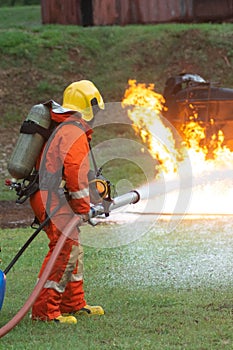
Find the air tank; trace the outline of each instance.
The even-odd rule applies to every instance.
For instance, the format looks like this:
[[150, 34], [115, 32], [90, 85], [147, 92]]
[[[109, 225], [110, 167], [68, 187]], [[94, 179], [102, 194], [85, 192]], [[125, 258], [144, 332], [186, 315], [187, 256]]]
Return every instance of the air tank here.
[[[45, 139], [42, 135], [37, 132], [33, 133], [24, 133], [22, 129], [8, 164], [8, 171], [13, 178], [18, 179], [23, 179], [30, 175], [35, 165], [37, 157], [38, 157], [45, 141]], [[36, 125], [38, 125], [44, 129], [48, 129], [50, 125], [51, 121], [49, 110], [47, 107], [42, 104], [37, 104], [32, 107], [27, 117], [22, 126], [26, 125], [27, 129]]]

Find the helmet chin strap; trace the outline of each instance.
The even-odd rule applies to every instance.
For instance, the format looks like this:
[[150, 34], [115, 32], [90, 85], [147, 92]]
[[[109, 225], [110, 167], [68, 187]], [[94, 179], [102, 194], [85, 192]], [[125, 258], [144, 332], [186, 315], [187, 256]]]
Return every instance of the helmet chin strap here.
[[95, 117], [96, 115], [100, 110], [97, 99], [95, 98], [94, 97], [91, 101], [91, 102], [93, 117], [90, 121], [87, 121], [87, 124], [92, 128], [93, 128], [94, 122]]

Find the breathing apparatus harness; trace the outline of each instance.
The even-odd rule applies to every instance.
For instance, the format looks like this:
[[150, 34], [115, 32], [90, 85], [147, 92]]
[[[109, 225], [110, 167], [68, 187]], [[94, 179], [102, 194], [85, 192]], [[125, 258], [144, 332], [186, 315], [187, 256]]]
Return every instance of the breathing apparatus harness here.
[[[16, 180], [6, 180], [4, 184], [11, 189], [15, 190], [18, 197], [16, 200], [16, 204], [22, 204], [39, 189], [47, 190], [51, 195], [51, 191], [58, 191], [60, 198], [68, 197], [65, 186], [61, 189], [59, 186], [62, 180], [61, 176], [62, 174], [62, 170], [58, 169], [59, 176], [52, 174], [46, 173], [45, 179], [39, 183], [39, 173], [37, 170], [33, 169], [32, 173], [26, 177], [20, 183]], [[93, 164], [94, 170], [90, 170], [88, 175], [90, 194], [90, 199], [92, 204], [100, 203], [101, 202], [105, 209], [105, 216], [109, 216], [109, 208], [112, 202], [112, 190], [116, 196], [115, 186], [102, 175], [102, 167], [98, 168], [90, 142], [89, 141], [89, 146], [91, 158]], [[49, 147], [51, 142], [52, 141], [48, 141], [53, 132], [54, 132], [65, 124], [72, 124], [83, 129], [82, 124], [75, 121], [71, 121], [59, 123], [52, 121], [50, 127], [47, 129], [35, 123], [25, 120], [20, 129], [20, 134], [40, 134], [47, 143], [45, 149], [45, 154]], [[49, 202], [46, 211], [48, 212]]]
[[[14, 180], [7, 179], [4, 184], [11, 189], [15, 190], [18, 197], [16, 200], [16, 204], [22, 204], [32, 195], [39, 190], [39, 173], [37, 170], [33, 169], [32, 173], [23, 179], [21, 183]], [[38, 134], [42, 136], [45, 142], [47, 142], [58, 124], [54, 121], [51, 121], [51, 126], [47, 129], [29, 120], [25, 120], [22, 125], [20, 129], [20, 134], [33, 135]]]

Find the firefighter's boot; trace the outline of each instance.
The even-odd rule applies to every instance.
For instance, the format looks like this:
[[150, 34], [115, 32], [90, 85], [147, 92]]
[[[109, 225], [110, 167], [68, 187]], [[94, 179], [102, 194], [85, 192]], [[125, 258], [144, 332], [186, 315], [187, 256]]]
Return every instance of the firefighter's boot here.
[[75, 324], [77, 323], [77, 319], [73, 316], [70, 315], [68, 316], [61, 315], [59, 316], [53, 320], [53, 321], [57, 323], [68, 324]]
[[104, 315], [105, 312], [101, 306], [95, 306], [85, 305], [84, 307], [79, 310], [72, 312], [69, 314], [76, 317], [81, 316], [89, 316], [100, 315]]

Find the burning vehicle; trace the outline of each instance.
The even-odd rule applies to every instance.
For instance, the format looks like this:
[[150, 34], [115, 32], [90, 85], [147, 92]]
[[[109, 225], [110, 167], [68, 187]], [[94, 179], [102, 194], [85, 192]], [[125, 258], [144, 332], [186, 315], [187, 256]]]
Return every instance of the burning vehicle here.
[[180, 74], [169, 78], [166, 82], [163, 94], [165, 101], [165, 107], [162, 112], [163, 116], [168, 119], [171, 124], [175, 127], [188, 142], [192, 132], [196, 133], [198, 128], [203, 128], [203, 136], [200, 141], [200, 146], [204, 146], [208, 147], [208, 154], [211, 156], [212, 151], [218, 147], [219, 143], [226, 146], [233, 151], [233, 89], [220, 87], [215, 83], [205, 80], [200, 76], [196, 74]]
[[170, 78], [166, 82], [163, 95], [157, 92], [154, 84], [137, 83], [136, 80], [129, 80], [122, 102], [123, 108], [127, 108], [127, 114], [137, 135], [139, 135], [149, 151], [152, 157], [157, 162], [155, 166], [155, 177], [158, 179], [166, 174], [170, 177], [177, 174], [180, 166], [182, 167], [189, 158], [192, 165], [193, 176], [198, 176], [202, 173], [224, 168], [232, 167], [233, 157], [233, 89], [222, 88], [213, 83], [206, 81], [197, 74], [181, 74]]

